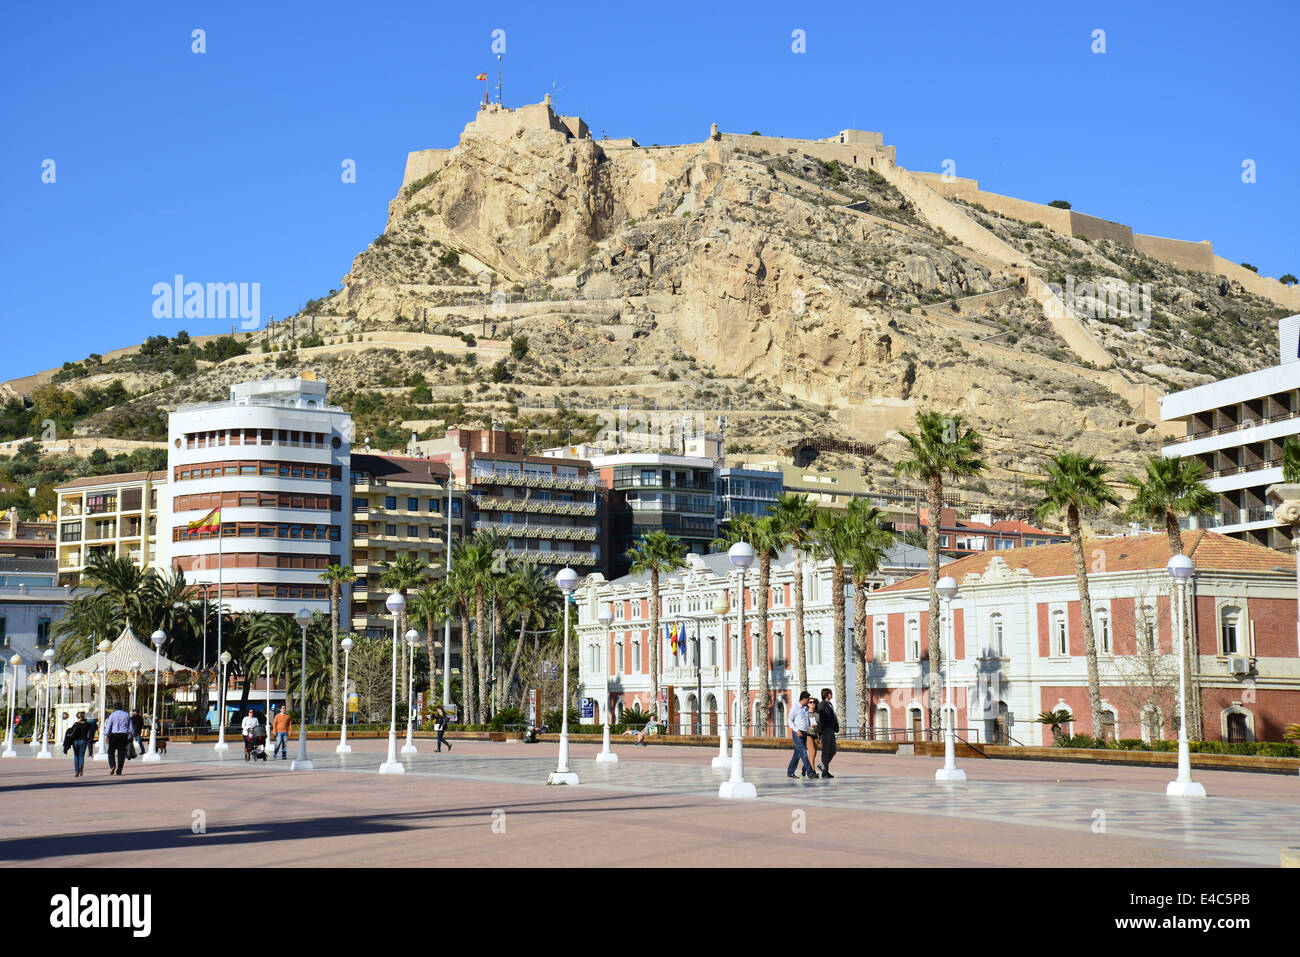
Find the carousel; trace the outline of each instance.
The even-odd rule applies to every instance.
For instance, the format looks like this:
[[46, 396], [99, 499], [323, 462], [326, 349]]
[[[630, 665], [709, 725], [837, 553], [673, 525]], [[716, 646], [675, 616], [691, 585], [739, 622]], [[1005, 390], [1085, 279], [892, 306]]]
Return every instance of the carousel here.
[[[61, 742], [66, 727], [75, 720], [78, 712], [82, 711], [99, 721], [101, 728], [107, 712], [119, 704], [129, 712], [139, 707], [146, 716], [160, 712], [161, 701], [153, 701], [156, 659], [158, 693], [189, 683], [197, 670], [171, 660], [136, 638], [128, 624], [115, 640], [104, 639], [92, 655], [53, 674], [54, 684], [49, 693], [52, 700], [57, 693], [58, 702], [53, 709], [55, 715], [54, 742]], [[97, 755], [101, 744], [97, 741], [95, 746]]]

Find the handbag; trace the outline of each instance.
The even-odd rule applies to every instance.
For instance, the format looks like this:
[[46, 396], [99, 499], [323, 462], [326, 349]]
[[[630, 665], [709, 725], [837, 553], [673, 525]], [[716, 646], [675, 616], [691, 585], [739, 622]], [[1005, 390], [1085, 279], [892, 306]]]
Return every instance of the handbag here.
[[133, 738], [130, 738], [128, 744], [128, 751], [127, 756], [128, 760], [136, 758], [137, 754]]
[[812, 711], [809, 715], [809, 727], [808, 734], [814, 737], [818, 737], [820, 733], [819, 715]]

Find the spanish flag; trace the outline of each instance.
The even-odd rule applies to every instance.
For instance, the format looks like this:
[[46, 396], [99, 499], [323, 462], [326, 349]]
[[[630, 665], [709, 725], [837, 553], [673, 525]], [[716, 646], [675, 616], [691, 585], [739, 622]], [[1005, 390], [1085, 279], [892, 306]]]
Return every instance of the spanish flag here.
[[187, 533], [192, 535], [201, 532], [219, 532], [221, 524], [221, 510], [219, 506], [200, 519], [188, 524], [187, 529]]
[[482, 81], [486, 81], [488, 78], [485, 72], [477, 75], [476, 80]]

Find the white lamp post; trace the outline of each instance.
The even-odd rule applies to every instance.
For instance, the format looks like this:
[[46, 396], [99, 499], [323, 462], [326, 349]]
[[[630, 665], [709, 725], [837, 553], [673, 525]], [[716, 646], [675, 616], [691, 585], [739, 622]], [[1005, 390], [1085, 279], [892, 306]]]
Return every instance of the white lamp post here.
[[53, 675], [52, 664], [55, 654], [53, 648], [47, 648], [42, 656], [46, 663], [46, 672], [44, 681], [45, 693], [45, 703], [44, 722], [40, 727], [40, 749], [36, 757], [42, 759], [51, 759], [53, 756], [50, 750], [48, 741], [52, 708]]
[[[724, 671], [723, 667], [718, 667], [719, 683], [719, 741], [720, 747], [719, 754], [712, 759], [711, 767], [716, 768], [731, 768], [731, 758], [728, 753], [727, 734], [727, 710], [725, 706], [725, 682], [723, 678]], [[730, 610], [730, 606], [726, 596], [725, 586], [713, 603], [712, 610], [719, 620], [719, 629], [721, 634], [725, 624], [725, 617]]]
[[37, 673], [31, 678], [35, 693], [34, 721], [31, 736], [30, 747], [34, 757], [41, 746], [42, 689], [47, 683], [41, 673]]
[[131, 672], [132, 684], [130, 701], [132, 713], [135, 711], [137, 702], [138, 680], [141, 667], [141, 662], [137, 661], [133, 661], [129, 666]]
[[720, 785], [718, 797], [724, 799], [752, 799], [757, 797], [756, 790], [753, 784], [744, 780], [743, 759], [743, 733], [748, 702], [741, 700], [742, 671], [744, 667], [745, 647], [744, 602], [746, 572], [755, 560], [755, 552], [747, 542], [739, 541], [729, 549], [728, 556], [732, 564], [739, 572], [737, 649], [736, 662], [736, 697], [738, 718], [734, 728], [730, 779]]
[[224, 651], [218, 658], [219, 666], [218, 713], [218, 740], [214, 746], [214, 750], [219, 751], [229, 750], [229, 745], [225, 740], [225, 728], [227, 721], [227, 715], [225, 701], [227, 683], [226, 676], [226, 664], [230, 659], [228, 653]]
[[[597, 763], [615, 763], [619, 760], [617, 755], [610, 748], [609, 695], [606, 688], [605, 699], [602, 708], [604, 714], [603, 743], [602, 751], [597, 754], [596, 759]], [[597, 612], [597, 619], [601, 626], [605, 637], [604, 650], [604, 661], [608, 663], [609, 645], [609, 627], [613, 617], [612, 611], [606, 603], [601, 602]], [[603, 671], [607, 668], [607, 664], [601, 667]]]
[[264, 659], [266, 667], [265, 671], [266, 693], [266, 732], [268, 740], [270, 740], [271, 733], [271, 716], [270, 712], [271, 706], [271, 660], [274, 655], [274, 650], [272, 646], [268, 645], [262, 649], [262, 655]]
[[409, 647], [408, 686], [408, 714], [406, 740], [401, 750], [401, 754], [411, 754], [418, 753], [418, 749], [413, 742], [414, 698], [413, 693], [414, 660], [415, 644], [419, 638], [419, 634], [416, 629], [412, 628], [405, 633], [405, 638]]
[[347, 694], [348, 669], [350, 656], [350, 651], [355, 644], [350, 637], [344, 637], [340, 643], [345, 655], [345, 667], [344, 680], [342, 685], [345, 697], [345, 705], [342, 720], [340, 742], [336, 748], [336, 753], [344, 754], [351, 753], [351, 747], [347, 743], [347, 736], [346, 732], [348, 711], [346, 698]]
[[1179, 659], [1179, 709], [1178, 778], [1167, 785], [1166, 794], [1174, 796], [1206, 797], [1205, 787], [1191, 778], [1189, 749], [1186, 726], [1186, 659], [1184, 654], [1185, 630], [1183, 626], [1184, 590], [1195, 572], [1194, 563], [1190, 557], [1180, 554], [1172, 557], [1166, 567], [1174, 582], [1173, 599], [1174, 650]]
[[148, 751], [142, 758], [143, 763], [155, 763], [161, 761], [161, 756], [157, 751], [157, 741], [159, 733], [158, 722], [158, 694], [160, 659], [160, 650], [167, 637], [163, 629], [158, 629], [151, 635], [151, 640], [155, 647], [154, 691], [150, 730], [150, 742]]
[[944, 703], [945, 761], [944, 766], [936, 771], [935, 780], [941, 782], [960, 782], [966, 780], [966, 773], [955, 765], [954, 717], [951, 701], [951, 686], [954, 624], [950, 605], [958, 592], [958, 583], [950, 576], [945, 576], [936, 583], [936, 591], [943, 602], [945, 630], [944, 668]]
[[300, 703], [299, 734], [297, 758], [290, 764], [290, 770], [313, 770], [314, 766], [307, 756], [306, 743], [306, 670], [307, 666], [306, 651], [306, 642], [307, 628], [313, 618], [309, 609], [302, 608], [295, 614], [295, 620], [299, 623], [301, 631]]
[[579, 583], [579, 576], [573, 569], [566, 566], [556, 575], [556, 583], [563, 595], [564, 640], [562, 666], [564, 675], [563, 682], [563, 696], [561, 702], [562, 725], [557, 769], [548, 776], [548, 784], [563, 785], [579, 785], [579, 776], [568, 768], [568, 684], [569, 602], [570, 596]]
[[95, 747], [92, 760], [106, 762], [110, 759], [103, 743], [104, 739], [102, 731], [106, 720], [106, 657], [113, 644], [109, 639], [103, 639], [97, 647], [103, 656], [101, 663], [96, 670], [100, 677], [99, 714], [99, 722], [97, 728]]
[[66, 669], [60, 666], [57, 673], [59, 677], [58, 681], [60, 693], [59, 697], [60, 715], [56, 717], [54, 732], [57, 736], [58, 723], [62, 715], [63, 708], [65, 704], [66, 694], [68, 687], [68, 675]]
[[393, 592], [386, 601], [386, 606], [393, 617], [393, 664], [391, 688], [391, 711], [387, 761], [380, 765], [379, 774], [401, 774], [405, 772], [405, 766], [397, 759], [396, 738], [396, 697], [397, 675], [398, 632], [401, 613], [406, 605], [406, 598], [398, 592]]
[[6, 675], [8, 682], [8, 704], [9, 708], [4, 750], [1, 756], [5, 758], [13, 758], [17, 756], [13, 748], [14, 738], [14, 714], [16, 702], [16, 682], [17, 668], [22, 662], [21, 656], [15, 653], [8, 661], [13, 670]]

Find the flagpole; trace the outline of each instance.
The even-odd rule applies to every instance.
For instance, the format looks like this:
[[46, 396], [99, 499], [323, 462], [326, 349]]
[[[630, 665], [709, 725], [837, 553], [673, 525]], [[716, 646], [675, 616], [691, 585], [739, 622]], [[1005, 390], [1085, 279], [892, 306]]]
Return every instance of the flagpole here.
[[[217, 609], [218, 627], [218, 637], [217, 659], [221, 659], [223, 638], [222, 608], [223, 600], [223, 576], [222, 529], [220, 512], [218, 511], [217, 531], [218, 545], [218, 605]], [[218, 725], [219, 729], [219, 736], [214, 750], [223, 751], [230, 749], [225, 740], [224, 733], [226, 722], [225, 696], [226, 692], [224, 668], [219, 670], [221, 677], [218, 699], [219, 703]], [[268, 670], [268, 688], [269, 686], [269, 668]]]

